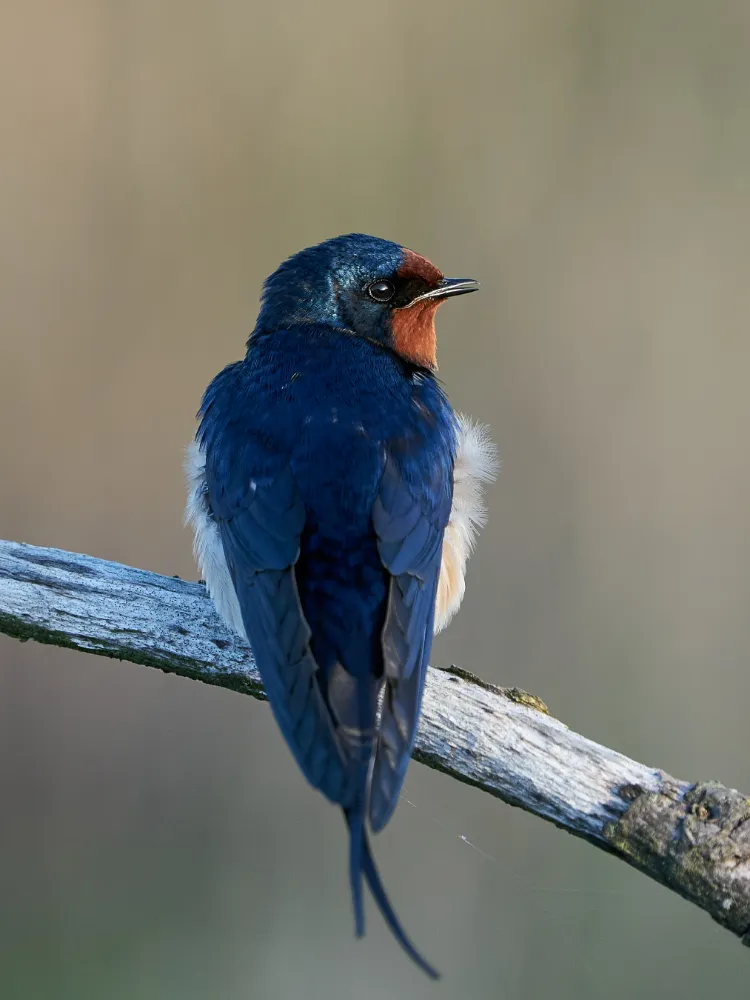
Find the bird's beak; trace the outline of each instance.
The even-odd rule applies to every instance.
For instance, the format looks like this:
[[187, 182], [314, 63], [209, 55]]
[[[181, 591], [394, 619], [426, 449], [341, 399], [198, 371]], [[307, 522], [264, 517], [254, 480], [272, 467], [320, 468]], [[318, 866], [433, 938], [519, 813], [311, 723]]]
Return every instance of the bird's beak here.
[[443, 299], [451, 296], [465, 294], [475, 291], [479, 288], [479, 282], [472, 279], [443, 278], [440, 282], [437, 287], [413, 299], [408, 305], [412, 305], [419, 301], [435, 299]]

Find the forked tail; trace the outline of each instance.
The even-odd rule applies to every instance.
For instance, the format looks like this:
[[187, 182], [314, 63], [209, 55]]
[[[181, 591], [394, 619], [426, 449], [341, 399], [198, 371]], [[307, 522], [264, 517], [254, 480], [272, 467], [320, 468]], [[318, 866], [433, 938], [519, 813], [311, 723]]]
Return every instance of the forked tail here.
[[404, 931], [385, 892], [371, 851], [362, 808], [358, 806], [344, 811], [350, 835], [350, 880], [355, 922], [355, 932], [358, 937], [363, 937], [365, 928], [362, 877], [366, 880], [383, 917], [397, 941], [413, 961], [432, 979], [440, 979], [440, 974], [418, 952]]

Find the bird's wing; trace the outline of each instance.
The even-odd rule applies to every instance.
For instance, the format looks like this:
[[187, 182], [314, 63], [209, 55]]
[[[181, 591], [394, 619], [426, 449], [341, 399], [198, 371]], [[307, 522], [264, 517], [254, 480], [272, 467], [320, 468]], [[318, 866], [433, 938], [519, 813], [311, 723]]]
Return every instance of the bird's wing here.
[[272, 452], [256, 442], [246, 441], [234, 449], [220, 444], [207, 450], [206, 477], [211, 512], [216, 520], [247, 633], [269, 701], [282, 732], [307, 780], [333, 801], [345, 805], [353, 793], [352, 776], [316, 676], [317, 666], [309, 645], [311, 632], [303, 614], [293, 567], [299, 556], [301, 534], [305, 523], [305, 508], [286, 457]]
[[376, 833], [388, 822], [395, 808], [413, 747], [432, 639], [436, 596], [444, 531], [449, 517], [452, 492], [452, 476], [440, 465], [417, 477], [406, 469], [389, 453], [372, 513], [381, 560], [391, 574], [388, 608], [382, 636], [385, 687], [376, 751], [371, 779], [369, 812], [371, 827]]

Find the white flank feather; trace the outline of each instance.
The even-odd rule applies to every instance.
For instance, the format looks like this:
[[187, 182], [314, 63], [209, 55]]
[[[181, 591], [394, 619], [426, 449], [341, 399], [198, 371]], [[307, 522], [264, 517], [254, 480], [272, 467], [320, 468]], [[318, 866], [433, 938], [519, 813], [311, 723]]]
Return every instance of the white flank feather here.
[[466, 564], [474, 546], [478, 532], [486, 521], [486, 508], [484, 502], [484, 484], [495, 479], [499, 466], [496, 447], [489, 437], [489, 428], [464, 415], [458, 414], [459, 429], [454, 474], [452, 509], [444, 538], [436, 605], [434, 629], [436, 633], [444, 629], [458, 609], [464, 596]]
[[192, 527], [194, 534], [193, 551], [202, 576], [220, 616], [231, 629], [246, 640], [246, 634], [236, 593], [230, 574], [218, 528], [211, 514], [208, 502], [205, 480], [205, 454], [196, 441], [187, 447], [184, 467], [188, 490], [188, 495], [185, 513], [185, 524]]

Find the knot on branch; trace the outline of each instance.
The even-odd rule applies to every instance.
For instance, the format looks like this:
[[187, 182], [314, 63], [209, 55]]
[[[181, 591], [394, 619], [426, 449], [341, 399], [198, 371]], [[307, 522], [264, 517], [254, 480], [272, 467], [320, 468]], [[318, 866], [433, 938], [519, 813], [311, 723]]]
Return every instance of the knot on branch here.
[[716, 782], [702, 782], [686, 788], [666, 777], [663, 786], [658, 792], [640, 790], [632, 786], [620, 789], [620, 798], [630, 803], [620, 819], [605, 826], [603, 832], [608, 843], [629, 862], [706, 910], [717, 921], [750, 945], [750, 800], [739, 793]]

